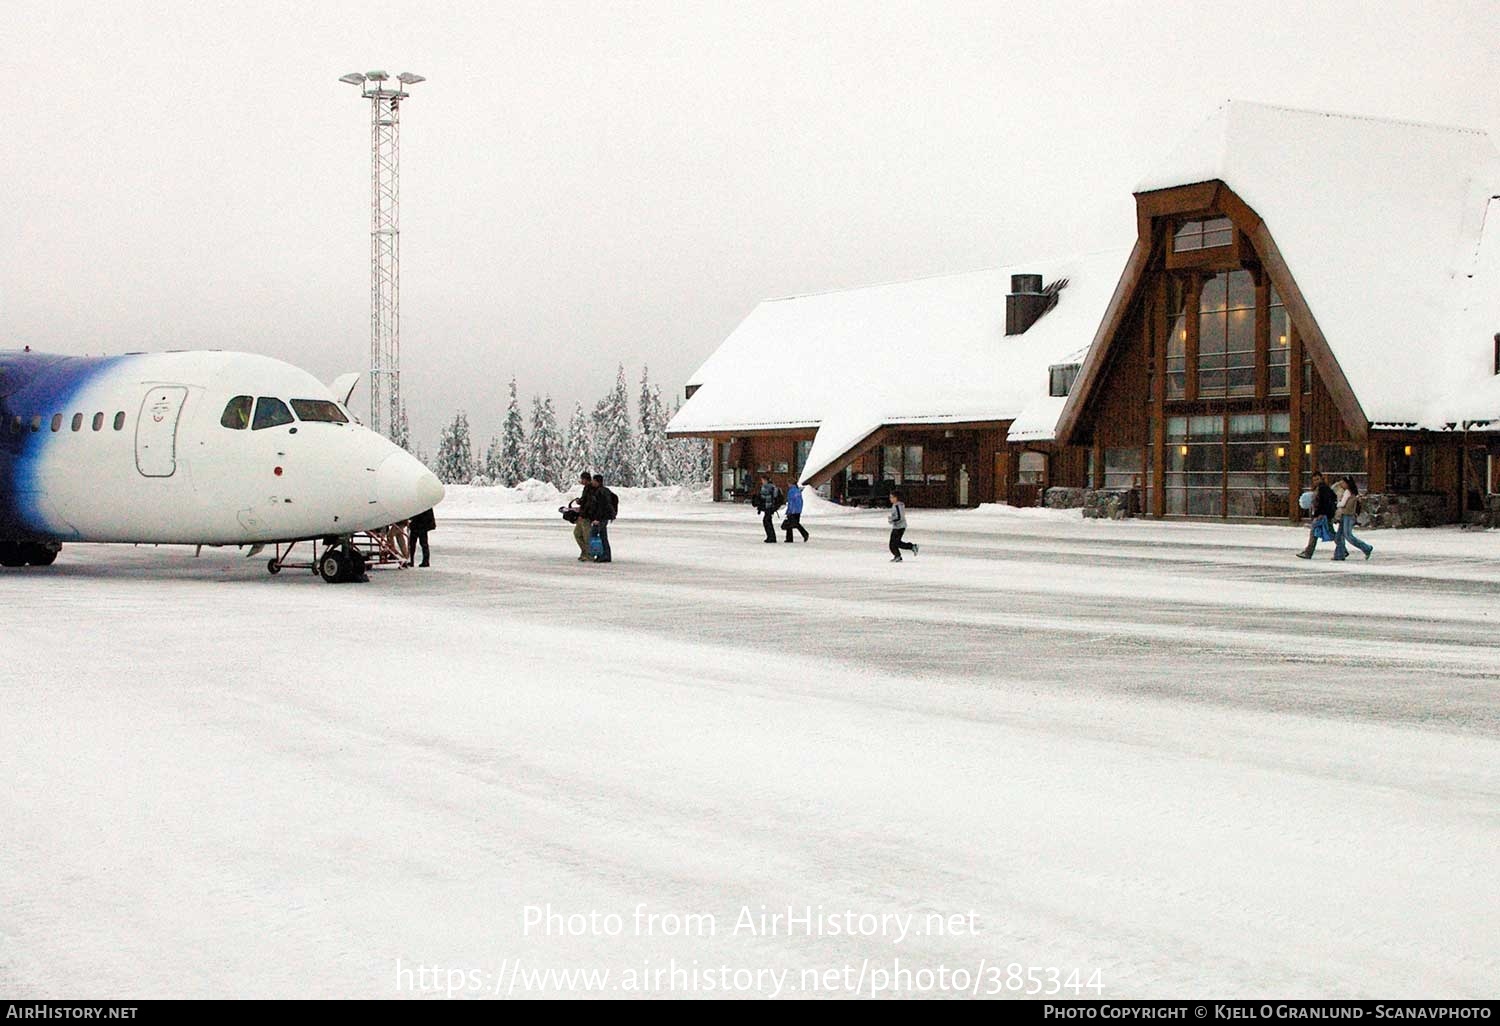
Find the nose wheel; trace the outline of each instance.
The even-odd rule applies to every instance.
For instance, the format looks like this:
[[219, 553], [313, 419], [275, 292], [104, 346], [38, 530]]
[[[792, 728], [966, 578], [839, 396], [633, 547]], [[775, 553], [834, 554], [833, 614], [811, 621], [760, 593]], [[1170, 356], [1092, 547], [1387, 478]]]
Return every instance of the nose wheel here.
[[365, 559], [361, 553], [351, 547], [339, 546], [325, 550], [317, 564], [318, 573], [324, 581], [330, 584], [356, 582], [366, 579]]

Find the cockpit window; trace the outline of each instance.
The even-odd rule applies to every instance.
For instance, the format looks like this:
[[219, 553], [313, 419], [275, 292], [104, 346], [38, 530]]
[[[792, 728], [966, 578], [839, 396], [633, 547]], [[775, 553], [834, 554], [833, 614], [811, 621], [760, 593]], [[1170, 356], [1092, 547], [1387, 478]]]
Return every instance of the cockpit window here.
[[236, 430], [242, 430], [249, 427], [253, 401], [251, 396], [243, 395], [235, 397], [228, 402], [221, 417], [221, 426]]
[[347, 423], [348, 419], [335, 403], [324, 400], [298, 399], [291, 399], [291, 405], [298, 419], [305, 422]]
[[280, 399], [272, 397], [259, 397], [256, 404], [252, 426], [252, 430], [260, 430], [288, 424], [293, 422], [293, 418], [285, 403]]

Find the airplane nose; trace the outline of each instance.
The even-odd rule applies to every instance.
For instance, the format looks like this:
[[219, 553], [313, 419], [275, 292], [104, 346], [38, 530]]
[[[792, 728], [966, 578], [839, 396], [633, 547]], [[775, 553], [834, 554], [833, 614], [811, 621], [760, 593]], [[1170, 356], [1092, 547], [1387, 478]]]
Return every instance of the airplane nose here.
[[379, 464], [376, 479], [376, 496], [381, 507], [396, 520], [405, 520], [434, 507], [444, 498], [445, 490], [434, 474], [407, 452], [394, 452]]

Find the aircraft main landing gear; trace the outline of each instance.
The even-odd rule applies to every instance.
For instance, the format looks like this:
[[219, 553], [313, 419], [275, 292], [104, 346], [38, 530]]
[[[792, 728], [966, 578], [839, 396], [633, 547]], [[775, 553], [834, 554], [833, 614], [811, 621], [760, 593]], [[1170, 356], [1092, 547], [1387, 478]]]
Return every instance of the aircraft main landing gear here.
[[45, 542], [0, 542], [0, 566], [11, 568], [26, 566], [47, 567], [54, 563], [61, 548], [60, 544]]

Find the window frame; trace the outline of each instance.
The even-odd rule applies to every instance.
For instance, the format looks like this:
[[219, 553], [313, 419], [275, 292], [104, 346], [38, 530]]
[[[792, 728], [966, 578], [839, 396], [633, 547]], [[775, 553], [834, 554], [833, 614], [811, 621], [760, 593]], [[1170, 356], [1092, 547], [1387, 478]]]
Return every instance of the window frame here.
[[[341, 425], [349, 423], [349, 417], [341, 407], [334, 400], [323, 399], [291, 398], [289, 402], [290, 407], [297, 420], [302, 423], [327, 423]], [[327, 407], [337, 414], [337, 419], [333, 418], [316, 416], [312, 417], [304, 416], [299, 404], [315, 405], [321, 407]]]
[[[232, 397], [226, 404], [219, 421], [220, 427], [231, 430], [248, 430], [252, 419], [255, 400], [253, 396], [243, 394]], [[243, 400], [249, 406], [240, 414], [243, 418], [243, 423], [236, 425], [229, 422], [231, 412]]]
[[[285, 400], [275, 396], [257, 396], [251, 422], [251, 431], [258, 431], [269, 430], [294, 424], [296, 420]], [[263, 406], [273, 409], [278, 406], [285, 416], [285, 420], [277, 420], [273, 422], [261, 423], [261, 411]]]

